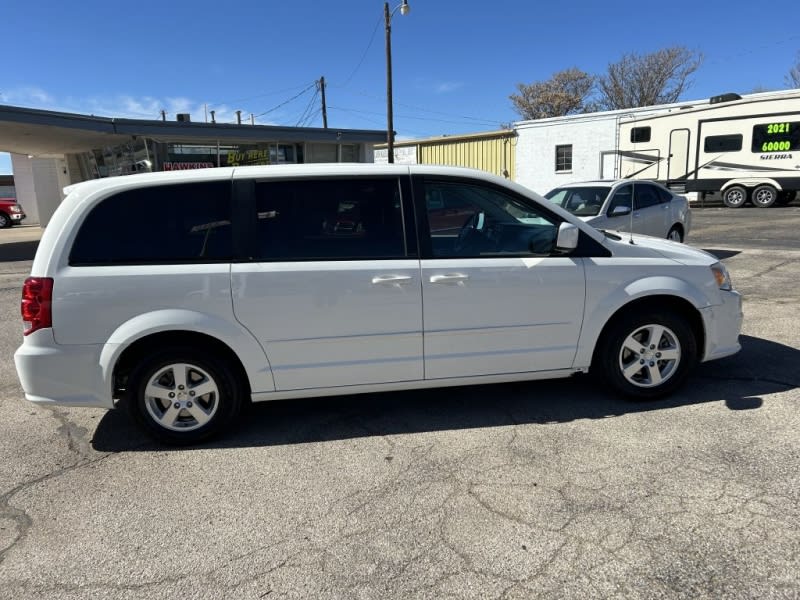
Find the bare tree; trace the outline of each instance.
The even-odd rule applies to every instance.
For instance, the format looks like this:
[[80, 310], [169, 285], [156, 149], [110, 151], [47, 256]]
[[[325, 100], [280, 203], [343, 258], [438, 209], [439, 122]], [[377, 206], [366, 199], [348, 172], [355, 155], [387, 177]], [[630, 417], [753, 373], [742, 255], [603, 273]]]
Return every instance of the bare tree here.
[[681, 46], [677, 46], [642, 55], [634, 53], [624, 55], [618, 62], [609, 64], [606, 74], [598, 78], [599, 97], [598, 107], [609, 110], [629, 108], [676, 102], [690, 84], [689, 78], [699, 67], [703, 58], [701, 54]]
[[800, 88], [800, 53], [798, 51], [797, 60], [793, 67], [791, 67], [785, 79], [787, 85], [791, 88]]
[[595, 77], [577, 68], [573, 67], [556, 73], [549, 80], [528, 84], [517, 84], [519, 94], [512, 94], [510, 98], [516, 111], [525, 119], [538, 119], [587, 112], [587, 98], [594, 88]]

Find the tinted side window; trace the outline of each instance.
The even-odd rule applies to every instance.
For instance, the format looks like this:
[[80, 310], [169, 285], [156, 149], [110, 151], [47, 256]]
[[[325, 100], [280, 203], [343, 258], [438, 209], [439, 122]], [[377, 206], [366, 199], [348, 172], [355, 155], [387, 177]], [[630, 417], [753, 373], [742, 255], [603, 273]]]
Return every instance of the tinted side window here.
[[256, 202], [258, 222], [258, 259], [269, 261], [304, 260], [344, 260], [364, 258], [404, 258], [406, 254], [400, 188], [397, 178], [329, 179], [272, 181], [256, 183]]
[[150, 264], [159, 263], [215, 262], [232, 259], [232, 249], [230, 181], [144, 187], [122, 192], [104, 199], [92, 209], [81, 226], [72, 248], [70, 258], [70, 265]]
[[655, 187], [660, 197], [662, 203], [666, 203], [671, 201], [673, 196], [669, 190], [659, 187]]
[[656, 190], [653, 186], [645, 184], [635, 185], [635, 204], [637, 209], [641, 209], [651, 207], [661, 203], [660, 198]]
[[729, 135], [709, 136], [705, 138], [704, 145], [704, 152], [733, 152], [741, 150], [743, 137], [741, 134], [731, 134]]

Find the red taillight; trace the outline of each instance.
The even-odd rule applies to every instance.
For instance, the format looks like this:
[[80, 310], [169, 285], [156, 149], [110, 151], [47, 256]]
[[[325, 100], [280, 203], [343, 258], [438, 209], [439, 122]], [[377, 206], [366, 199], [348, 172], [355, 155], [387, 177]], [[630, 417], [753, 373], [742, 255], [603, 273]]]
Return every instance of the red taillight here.
[[22, 291], [21, 313], [24, 324], [24, 335], [27, 335], [39, 329], [52, 326], [52, 300], [53, 278], [30, 277], [25, 280]]

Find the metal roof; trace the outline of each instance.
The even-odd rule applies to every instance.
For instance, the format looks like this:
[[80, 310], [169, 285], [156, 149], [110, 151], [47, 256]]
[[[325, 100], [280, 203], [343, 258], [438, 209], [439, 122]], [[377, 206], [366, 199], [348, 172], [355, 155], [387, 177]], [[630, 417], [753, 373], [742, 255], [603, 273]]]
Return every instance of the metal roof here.
[[235, 143], [283, 142], [378, 143], [386, 141], [386, 132], [378, 130], [303, 128], [241, 124], [225, 124], [113, 118], [0, 105], [0, 151], [39, 156], [44, 156], [83, 152], [125, 142], [135, 135], [166, 142], [191, 143], [217, 141], [228, 144]]

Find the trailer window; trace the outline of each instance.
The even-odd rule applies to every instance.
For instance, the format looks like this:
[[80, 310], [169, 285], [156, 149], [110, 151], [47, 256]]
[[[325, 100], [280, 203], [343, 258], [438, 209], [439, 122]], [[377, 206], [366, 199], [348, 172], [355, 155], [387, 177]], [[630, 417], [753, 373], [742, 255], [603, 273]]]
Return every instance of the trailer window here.
[[794, 150], [800, 150], [800, 122], [784, 122], [780, 123], [766, 123], [753, 126], [752, 152], [756, 153], [777, 152], [784, 152]]
[[630, 138], [631, 143], [636, 143], [649, 142], [651, 138], [651, 127], [637, 127], [631, 129], [631, 133]]
[[741, 151], [742, 147], [743, 136], [740, 134], [728, 134], [730, 135], [709, 136], [705, 138], [704, 147], [704, 152], [708, 153], [729, 152]]

